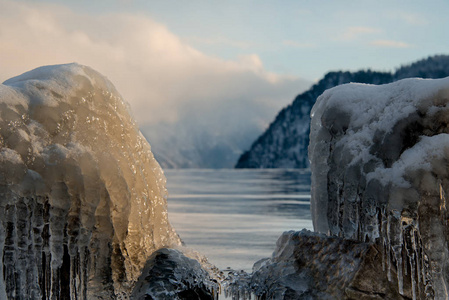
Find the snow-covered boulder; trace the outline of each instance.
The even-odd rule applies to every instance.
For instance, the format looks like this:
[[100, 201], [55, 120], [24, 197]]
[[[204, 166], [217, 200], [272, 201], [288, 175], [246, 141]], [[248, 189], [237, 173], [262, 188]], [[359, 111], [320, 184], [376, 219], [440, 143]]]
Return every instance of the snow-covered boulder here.
[[154, 299], [163, 300], [216, 300], [219, 290], [219, 283], [213, 279], [197, 260], [187, 257], [180, 250], [163, 248], [158, 250], [151, 255], [146, 264], [139, 279], [136, 284], [131, 295], [131, 299], [136, 300]]
[[365, 255], [369, 248], [368, 244], [355, 242], [327, 236], [304, 230], [300, 232], [289, 231], [283, 233], [278, 240], [275, 251], [269, 260], [262, 261], [255, 265], [252, 280], [255, 295], [262, 298], [273, 299], [342, 299], [345, 291], [353, 279]]
[[[250, 294], [254, 295], [256, 299], [292, 300], [297, 299], [349, 299], [354, 300], [367, 299], [408, 299], [412, 298], [411, 284], [407, 279], [404, 283], [404, 297], [399, 294], [397, 276], [393, 277], [389, 280], [380, 263], [381, 253], [377, 245], [321, 234], [304, 230], [297, 232], [293, 231], [285, 232], [278, 239], [275, 250], [270, 258], [263, 259], [255, 263], [251, 274], [245, 274], [241, 272], [230, 272], [223, 285], [228, 295], [238, 299], [248, 299]], [[392, 274], [396, 274], [393, 267]]]
[[147, 143], [130, 114], [127, 105], [109, 81], [91, 68], [75, 64], [63, 65], [42, 67], [5, 81], [0, 88], [0, 299], [126, 299], [147, 260], [157, 248], [180, 245], [179, 238], [167, 220], [165, 178]]
[[365, 242], [375, 243], [383, 249], [383, 264], [390, 280], [392, 276], [391, 270], [396, 268], [399, 292], [404, 293], [404, 281], [411, 281], [413, 299], [421, 297], [443, 299], [448, 298], [449, 280], [449, 254], [448, 249], [449, 235], [447, 202], [449, 187], [449, 78], [432, 80], [408, 79], [385, 85], [346, 84], [326, 91], [318, 99], [312, 110], [311, 130], [309, 152], [312, 174], [312, 214], [315, 231]]

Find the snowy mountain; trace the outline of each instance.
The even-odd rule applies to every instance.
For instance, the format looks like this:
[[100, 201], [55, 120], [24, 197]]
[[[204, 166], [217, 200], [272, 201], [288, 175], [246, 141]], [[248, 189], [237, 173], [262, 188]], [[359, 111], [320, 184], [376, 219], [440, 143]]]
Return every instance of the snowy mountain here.
[[[257, 137], [263, 130], [251, 120], [239, 122], [230, 122], [228, 126], [223, 126], [224, 121], [208, 121], [201, 118], [193, 118], [192, 121], [186, 120], [172, 124], [168, 123], [161, 123], [150, 126], [145, 126], [141, 127], [142, 132], [147, 139], [151, 142], [152, 150], [157, 160], [163, 168], [229, 168], [235, 164], [235, 162], [244, 150], [250, 146], [251, 138]], [[239, 117], [245, 119], [244, 115]]]
[[325, 90], [345, 83], [354, 82], [373, 84], [383, 84], [410, 77], [439, 78], [449, 76], [449, 55], [438, 55], [421, 60], [410, 65], [400, 67], [393, 73], [364, 70], [353, 72], [329, 72], [317, 83], [307, 91], [297, 96], [292, 104], [281, 110], [269, 127], [238, 160], [235, 168], [304, 168], [310, 166], [307, 154], [307, 148], [309, 143], [310, 125], [310, 111], [318, 96], [322, 94]]

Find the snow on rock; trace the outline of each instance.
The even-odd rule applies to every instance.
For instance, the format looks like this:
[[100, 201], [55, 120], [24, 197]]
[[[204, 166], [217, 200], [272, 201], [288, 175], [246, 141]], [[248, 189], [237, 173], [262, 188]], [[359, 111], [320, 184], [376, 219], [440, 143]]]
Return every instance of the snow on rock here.
[[305, 230], [299, 232], [286, 232], [278, 239], [275, 251], [271, 259], [255, 266], [253, 284], [258, 287], [255, 291], [256, 296], [264, 296], [268, 299], [298, 299], [302, 297], [307, 297], [316, 299], [335, 298], [342, 298], [344, 290], [352, 280], [361, 262], [361, 257], [368, 249], [368, 245], [363, 243], [354, 243], [350, 241], [332, 238]]
[[[279, 300], [308, 299], [404, 299], [399, 293], [396, 277], [390, 283], [379, 261], [380, 252], [375, 245], [337, 237], [332, 237], [305, 230], [299, 232], [291, 231], [283, 233], [277, 242], [275, 250], [271, 258], [261, 260], [255, 263], [251, 274], [245, 274], [241, 272], [230, 272], [223, 285], [227, 294], [235, 299], [250, 299], [252, 294], [258, 299], [275, 299]], [[406, 282], [404, 291], [406, 299], [411, 297], [411, 283]]]
[[318, 99], [311, 112], [312, 119], [309, 152], [312, 174], [312, 214], [315, 231], [365, 242], [375, 242], [383, 248], [383, 265], [385, 270], [392, 281], [392, 269], [397, 269], [398, 290], [404, 295], [404, 281], [410, 280], [414, 299], [422, 297], [440, 299], [448, 298], [449, 280], [448, 246], [449, 238], [447, 199], [449, 185], [449, 78], [431, 80], [417, 79], [405, 79], [394, 83], [383, 85], [346, 84], [326, 91]]
[[197, 260], [186, 257], [180, 250], [163, 248], [154, 252], [148, 260], [137, 283], [134, 288], [131, 298], [136, 300], [145, 299], [172, 300], [192, 300], [196, 299], [203, 300], [216, 300], [219, 290], [219, 284], [211, 278], [208, 272], [202, 268], [201, 264]]
[[157, 248], [180, 245], [179, 238], [167, 220], [165, 179], [163, 172], [151, 153], [150, 147], [130, 115], [128, 107], [109, 80], [90, 68], [76, 64], [41, 67], [6, 81], [0, 87], [0, 299], [126, 299], [147, 260]]

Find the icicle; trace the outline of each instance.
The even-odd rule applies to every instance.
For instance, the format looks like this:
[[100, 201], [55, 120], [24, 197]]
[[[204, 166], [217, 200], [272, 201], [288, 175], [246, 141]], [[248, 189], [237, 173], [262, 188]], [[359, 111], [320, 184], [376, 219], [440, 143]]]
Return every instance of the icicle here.
[[391, 266], [391, 249], [392, 245], [391, 241], [392, 237], [391, 230], [391, 220], [390, 215], [387, 219], [386, 233], [386, 238], [387, 246], [386, 244], [387, 252], [387, 277], [390, 282], [392, 281]]
[[427, 295], [429, 294], [429, 287], [430, 289], [432, 288], [430, 284], [429, 286], [429, 281], [430, 281], [427, 275], [428, 267], [429, 269], [427, 257], [424, 252], [424, 251], [421, 252], [422, 270], [422, 279], [424, 284], [426, 296]]
[[403, 262], [403, 245], [404, 241], [402, 223], [402, 217], [398, 216], [399, 212], [395, 212], [395, 215], [392, 215], [391, 217], [394, 224], [390, 224], [390, 234], [393, 234], [392, 238], [394, 242], [394, 246], [392, 244], [393, 252], [396, 262], [397, 276], [399, 293], [402, 295], [404, 294], [404, 290], [403, 286], [404, 280], [403, 267], [404, 269]]
[[22, 270], [17, 277], [19, 285], [21, 289], [21, 296], [30, 297], [33, 289], [34, 282], [32, 280], [31, 282], [27, 281], [27, 275], [32, 274], [32, 270], [28, 268], [33, 265], [28, 258], [28, 248], [31, 247], [30, 234], [31, 233], [30, 226], [30, 221], [31, 217], [23, 198], [22, 197], [17, 200], [16, 206], [16, 214], [17, 248], [17, 260], [15, 263], [17, 270]]
[[228, 276], [223, 280], [222, 285], [225, 293], [225, 297], [232, 297], [232, 299], [241, 300], [251, 300], [251, 294], [253, 291], [250, 286], [251, 274], [246, 273], [242, 269], [241, 271], [237, 271], [229, 269]]
[[415, 269], [415, 259], [413, 255], [411, 258], [410, 256], [410, 266], [411, 270], [410, 274], [411, 276], [412, 292], [413, 300], [415, 300], [417, 299], [416, 294], [416, 281], [415, 276], [416, 278]]
[[[413, 300], [416, 300], [416, 268], [415, 253], [416, 249], [415, 242], [415, 224], [414, 219], [410, 217], [402, 216], [401, 219], [403, 233], [404, 243], [404, 259], [407, 259], [404, 263], [404, 276], [409, 275], [410, 280], [411, 280]], [[410, 268], [410, 275], [407, 271], [407, 266], [411, 267]]]
[[44, 294], [46, 299], [50, 299], [51, 291], [51, 263], [50, 240], [50, 227], [49, 212], [50, 208], [47, 197], [44, 206], [44, 213], [43, 215], [44, 225], [42, 233], [43, 239], [43, 251], [42, 255], [43, 265], [43, 286]]
[[447, 208], [446, 197], [445, 192], [441, 183], [441, 180], [439, 180], [439, 185], [440, 203], [440, 213], [442, 224], [446, 225], [447, 223], [447, 219], [445, 218], [447, 210]]
[[403, 248], [402, 254], [403, 268], [403, 274], [406, 278], [408, 275], [408, 269], [409, 261], [410, 257], [408, 255], [406, 250], [405, 252]]
[[412, 251], [410, 263], [411, 271], [412, 284], [413, 294], [413, 300], [415, 300], [417, 297], [416, 293], [421, 294], [421, 279], [420, 268], [419, 257], [417, 253], [418, 249], [417, 244], [417, 231], [414, 227], [411, 233], [411, 253]]
[[[0, 206], [0, 254], [4, 254], [5, 239], [6, 235], [5, 228], [3, 224], [3, 223], [5, 219], [4, 212], [4, 208]], [[4, 264], [3, 255], [0, 255], [0, 299], [7, 299], [6, 292], [6, 288], [4, 274]]]
[[391, 274], [391, 256], [390, 247], [386, 248], [388, 249], [387, 256], [387, 276], [389, 282], [393, 281], [393, 278]]
[[424, 254], [424, 251], [421, 250], [420, 252], [421, 270], [421, 275], [422, 281], [425, 287], [427, 285], [427, 281], [426, 270], [427, 267]]
[[7, 205], [5, 210], [6, 230], [5, 243], [3, 255], [4, 259], [4, 270], [6, 287], [6, 291], [8, 298], [13, 298], [20, 295], [20, 286], [17, 286], [16, 277], [16, 271], [14, 263], [17, 261], [17, 244], [16, 221], [16, 210], [15, 205]]
[[385, 210], [386, 209], [382, 208], [380, 214], [381, 212], [381, 224], [378, 226], [381, 226], [381, 238], [383, 246], [384, 252], [383, 250], [382, 263], [383, 271], [385, 272], [386, 271], [386, 267], [388, 268], [386, 260], [388, 260], [389, 252], [389, 248], [388, 237], [387, 232], [388, 224], [387, 220], [385, 216]]
[[[403, 261], [402, 256], [403, 240], [404, 242], [402, 231], [401, 217], [400, 212], [396, 210], [392, 210], [390, 215], [388, 217], [388, 221], [387, 232], [389, 243], [389, 248], [391, 248], [396, 264], [399, 293], [402, 294], [404, 293], [403, 286]], [[391, 271], [391, 261], [388, 261], [389, 266], [387, 275], [390, 282], [392, 278]], [[390, 259], [391, 254], [388, 258]]]
[[[34, 257], [34, 263], [35, 263], [38, 275], [37, 277], [39, 286], [42, 287], [43, 285], [43, 269], [42, 262], [43, 242], [43, 238], [42, 234], [44, 225], [43, 213], [43, 202], [40, 197], [36, 197], [31, 200], [36, 202], [33, 209], [32, 220], [33, 245]], [[42, 291], [42, 288], [39, 289]]]
[[382, 256], [382, 269], [384, 273], [386, 270], [386, 265], [385, 258], [387, 250], [386, 249], [386, 243], [384, 239], [382, 237], [382, 251], [383, 249]]
[[403, 285], [403, 279], [402, 252], [402, 247], [400, 246], [395, 246], [393, 249], [394, 255], [396, 260], [397, 268], [397, 276], [399, 292], [402, 296], [404, 294]]
[[425, 284], [424, 283], [422, 279], [422, 265], [420, 259], [419, 253], [415, 248], [416, 266], [417, 283], [418, 289], [418, 294], [420, 295], [422, 292], [421, 286]]

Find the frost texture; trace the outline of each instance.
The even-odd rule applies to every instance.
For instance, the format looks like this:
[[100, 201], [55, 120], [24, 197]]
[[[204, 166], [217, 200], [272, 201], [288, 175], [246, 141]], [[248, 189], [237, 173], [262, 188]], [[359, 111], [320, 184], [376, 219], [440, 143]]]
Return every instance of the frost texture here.
[[0, 87], [0, 277], [0, 299], [126, 299], [148, 258], [158, 248], [180, 244], [180, 240], [167, 221], [165, 178], [161, 169], [152, 154], [149, 145], [140, 133], [124, 101], [107, 79], [92, 69], [75, 64], [42, 67], [6, 81]]
[[412, 298], [429, 298], [444, 299], [448, 297], [449, 280], [448, 245], [449, 240], [447, 202], [449, 185], [449, 78], [435, 80], [407, 79], [381, 86], [357, 84], [348, 84], [328, 90], [320, 96], [312, 110], [311, 133], [309, 151], [312, 173], [312, 214], [315, 231], [360, 241], [378, 243], [383, 249], [383, 265], [391, 280], [392, 268], [396, 269], [399, 292], [403, 293], [405, 279], [412, 284]]

